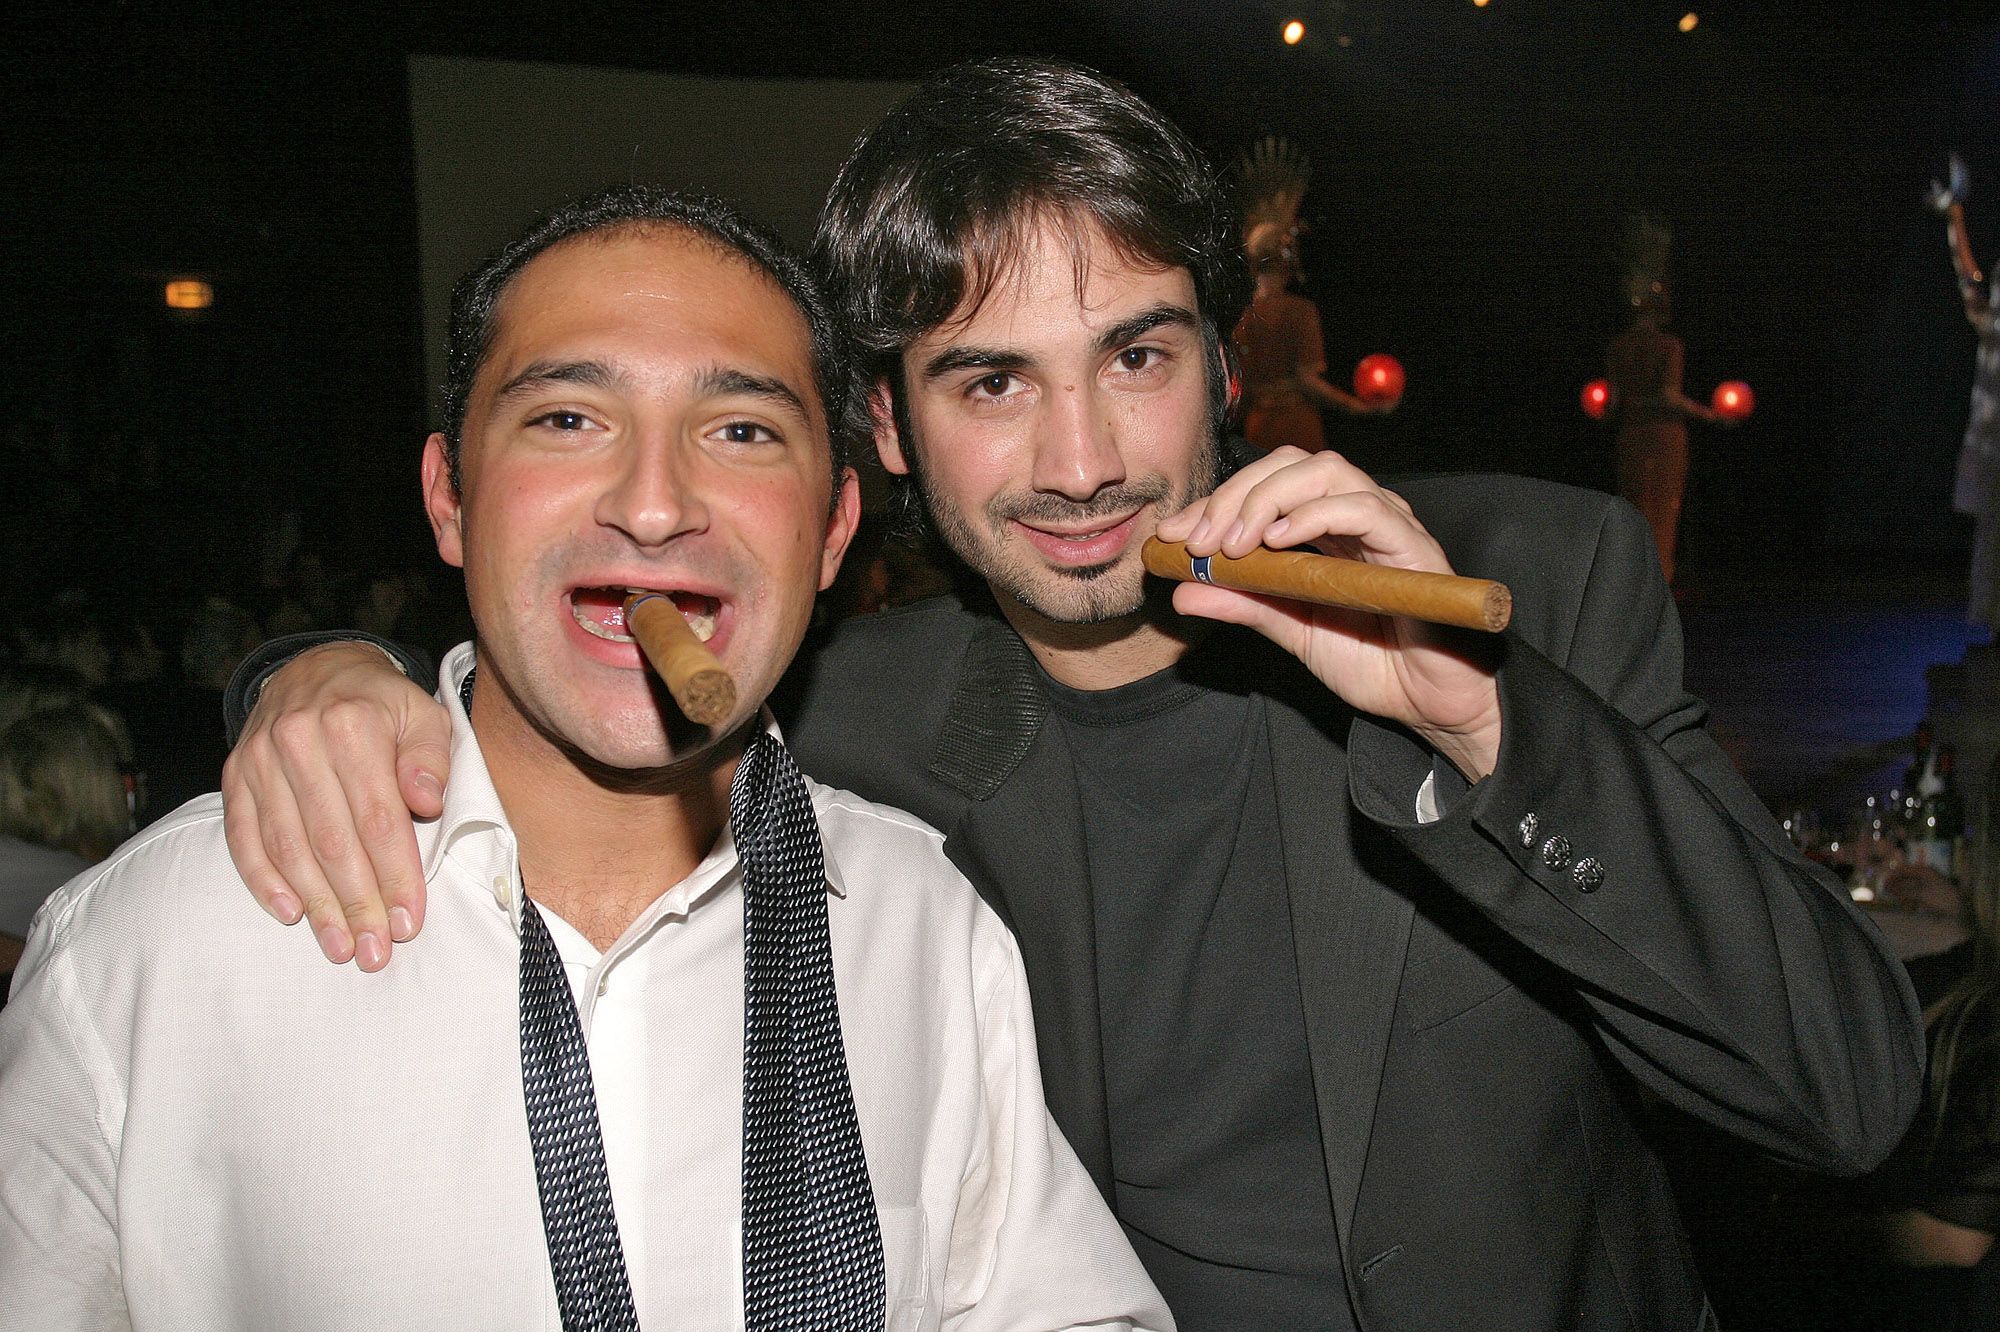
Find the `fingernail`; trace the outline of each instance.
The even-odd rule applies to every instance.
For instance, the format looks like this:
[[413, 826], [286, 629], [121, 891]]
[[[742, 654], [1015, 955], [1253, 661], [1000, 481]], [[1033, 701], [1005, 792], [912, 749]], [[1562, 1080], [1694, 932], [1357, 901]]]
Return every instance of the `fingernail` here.
[[358, 937], [356, 953], [357, 959], [363, 970], [372, 971], [378, 969], [386, 963], [387, 957], [386, 947], [378, 936], [371, 932], [364, 932]]
[[392, 939], [397, 942], [406, 942], [413, 938], [416, 931], [413, 915], [406, 907], [394, 906], [389, 911], [390, 930]]
[[328, 925], [317, 931], [317, 939], [324, 955], [331, 961], [344, 964], [353, 954], [353, 944], [346, 931], [337, 925]]
[[1281, 538], [1289, 526], [1289, 518], [1279, 518], [1267, 526], [1265, 533], [1266, 542]]
[[1188, 543], [1199, 543], [1207, 539], [1211, 531], [1212, 523], [1209, 518], [1204, 517], [1187, 538]]
[[1243, 521], [1238, 520], [1231, 527], [1221, 543], [1226, 546], [1235, 542], [1241, 537], [1245, 530]]
[[303, 910], [301, 903], [292, 896], [280, 894], [265, 904], [268, 913], [281, 923], [288, 926], [295, 924], [302, 918]]
[[442, 798], [442, 787], [436, 776], [427, 770], [420, 770], [415, 777], [415, 783], [419, 790], [426, 795], [433, 798]]

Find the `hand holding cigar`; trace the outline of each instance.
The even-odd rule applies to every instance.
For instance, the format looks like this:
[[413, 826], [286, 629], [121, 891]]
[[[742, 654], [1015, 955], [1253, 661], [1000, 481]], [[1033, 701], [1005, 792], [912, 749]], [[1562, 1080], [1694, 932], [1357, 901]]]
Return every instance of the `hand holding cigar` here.
[[1490, 632], [1504, 630], [1511, 617], [1511, 593], [1505, 585], [1494, 581], [1371, 564], [1302, 550], [1278, 551], [1255, 548], [1239, 559], [1226, 556], [1190, 557], [1183, 543], [1149, 536], [1140, 553], [1148, 572], [1177, 581], [1197, 581], [1253, 593]]
[[624, 603], [625, 624], [682, 712], [693, 723], [711, 727], [725, 720], [735, 708], [736, 697], [732, 679], [687, 622], [670, 597], [653, 591], [629, 595]]

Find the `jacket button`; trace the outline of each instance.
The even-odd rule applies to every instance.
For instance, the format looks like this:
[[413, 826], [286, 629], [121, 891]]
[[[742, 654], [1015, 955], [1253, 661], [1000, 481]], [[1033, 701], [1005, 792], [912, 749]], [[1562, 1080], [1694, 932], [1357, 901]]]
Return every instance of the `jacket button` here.
[[1548, 838], [1541, 847], [1541, 858], [1548, 868], [1559, 871], [1569, 866], [1571, 858], [1571, 846], [1566, 838], [1558, 834]]
[[1540, 823], [1538, 816], [1532, 812], [1528, 812], [1521, 818], [1519, 825], [1519, 831], [1522, 845], [1524, 849], [1532, 849]]
[[1604, 867], [1594, 858], [1586, 857], [1577, 861], [1573, 868], [1572, 877], [1576, 887], [1580, 892], [1589, 893], [1596, 891], [1603, 883], [1605, 876]]

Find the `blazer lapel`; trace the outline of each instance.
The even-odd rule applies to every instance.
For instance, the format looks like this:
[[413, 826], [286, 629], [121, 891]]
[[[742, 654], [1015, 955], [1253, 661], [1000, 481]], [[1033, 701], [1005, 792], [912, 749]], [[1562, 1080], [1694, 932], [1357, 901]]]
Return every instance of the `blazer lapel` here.
[[1013, 929], [1024, 956], [1047, 1100], [1071, 1145], [1108, 1199], [1112, 1186], [1094, 938], [1094, 914], [1073, 763], [1055, 727], [1043, 727], [1011, 776], [987, 800], [970, 802], [957, 825], [947, 831], [946, 851]]
[[1332, 1203], [1343, 1252], [1348, 1248], [1413, 914], [1408, 900], [1365, 875], [1353, 852], [1354, 815], [1348, 795], [1347, 753], [1301, 713], [1273, 698], [1270, 713], [1270, 740], [1278, 791], [1281, 842], [1308, 1041]]
[[929, 775], [968, 800], [946, 831], [946, 853], [1015, 933], [1028, 977], [1046, 1099], [1072, 1146], [1108, 1200], [1112, 1185], [1094, 939], [1094, 914], [1074, 766], [1057, 728], [1045, 726], [1047, 703], [1026, 646], [996, 614], [977, 629], [963, 659], [950, 708], [928, 765]]

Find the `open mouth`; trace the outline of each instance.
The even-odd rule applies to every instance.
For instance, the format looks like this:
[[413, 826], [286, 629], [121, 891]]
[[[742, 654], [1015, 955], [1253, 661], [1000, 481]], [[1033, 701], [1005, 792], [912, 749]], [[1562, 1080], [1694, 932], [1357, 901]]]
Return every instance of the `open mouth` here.
[[715, 633], [721, 605], [719, 599], [703, 594], [668, 589], [606, 586], [574, 588], [569, 595], [570, 610], [579, 625], [589, 634], [608, 641], [626, 643], [635, 641], [626, 630], [624, 602], [631, 595], [649, 593], [663, 595], [671, 599], [698, 638], [706, 643]]

